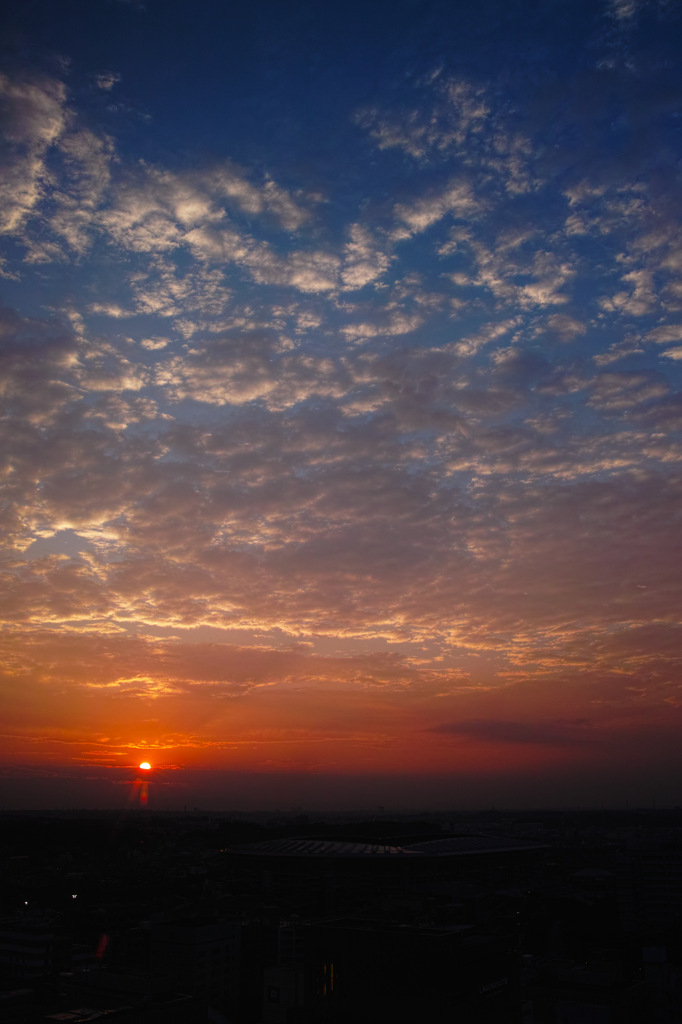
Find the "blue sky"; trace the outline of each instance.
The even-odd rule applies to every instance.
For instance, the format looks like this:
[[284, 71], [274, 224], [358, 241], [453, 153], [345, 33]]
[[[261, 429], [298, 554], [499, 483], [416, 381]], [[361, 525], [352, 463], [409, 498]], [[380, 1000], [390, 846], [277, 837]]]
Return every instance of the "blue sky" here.
[[351, 800], [351, 777], [380, 804], [407, 772], [415, 800], [437, 790], [441, 804], [466, 776], [480, 802], [560, 801], [676, 799], [670, 768], [678, 767], [680, 630], [679, 536], [682, 321], [680, 6], [673, 2], [267, 4], [64, 2], [14, 4], [3, 16], [1, 233], [3, 420], [5, 773], [21, 799], [115, 801], [138, 758], [152, 761], [169, 799], [184, 803], [194, 773], [208, 773], [214, 796], [234, 771], [265, 780], [252, 800], [282, 799], [310, 778], [309, 799]]

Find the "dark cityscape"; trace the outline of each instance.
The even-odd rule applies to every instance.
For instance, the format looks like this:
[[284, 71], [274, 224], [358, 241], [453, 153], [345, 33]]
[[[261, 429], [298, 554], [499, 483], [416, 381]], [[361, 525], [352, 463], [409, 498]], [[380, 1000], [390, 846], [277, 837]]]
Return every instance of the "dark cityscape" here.
[[451, 813], [380, 816], [280, 813], [236, 816], [194, 810], [183, 812], [5, 812], [2, 817], [2, 919], [0, 923], [1, 1024], [36, 1024], [50, 1021], [175, 1022], [208, 1021], [218, 1024], [306, 1024], [315, 1022], [452, 1020], [490, 1024], [674, 1024], [682, 1016], [682, 813], [677, 809]]

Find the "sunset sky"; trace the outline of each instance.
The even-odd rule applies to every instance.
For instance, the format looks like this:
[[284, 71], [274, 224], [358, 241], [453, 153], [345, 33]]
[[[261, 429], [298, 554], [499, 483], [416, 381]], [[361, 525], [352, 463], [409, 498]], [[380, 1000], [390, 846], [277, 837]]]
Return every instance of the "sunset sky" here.
[[121, 806], [136, 796], [137, 764], [149, 760], [149, 808], [508, 807], [682, 803], [682, 526], [682, 4], [677, 0], [302, 0], [238, 3], [198, 0], [11, 0], [2, 17], [0, 218], [2, 291], [0, 360], [2, 488], [0, 806]]

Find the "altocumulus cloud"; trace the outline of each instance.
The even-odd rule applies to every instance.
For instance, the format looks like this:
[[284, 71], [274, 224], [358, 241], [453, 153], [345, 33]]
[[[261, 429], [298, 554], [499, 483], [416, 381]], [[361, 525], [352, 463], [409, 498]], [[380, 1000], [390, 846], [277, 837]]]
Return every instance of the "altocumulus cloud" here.
[[[306, 692], [307, 736], [331, 735], [332, 691], [349, 741], [362, 731], [362, 700], [373, 722], [365, 767], [378, 772], [403, 763], [411, 736], [419, 771], [432, 763], [416, 737], [431, 735], [439, 772], [455, 765], [452, 738], [512, 747], [588, 748], [594, 736], [647, 721], [650, 735], [680, 699], [679, 570], [682, 216], [671, 168], [679, 158], [678, 91], [665, 68], [679, 66], [677, 23], [669, 6], [619, 2], [558, 6], [555, 21], [527, 20], [527, 4], [511, 5], [504, 41], [488, 6], [448, 20], [452, 41], [439, 61], [406, 36], [396, 51], [368, 32], [363, 42], [387, 74], [340, 83], [355, 43], [339, 29], [335, 41], [310, 7], [315, 44], [330, 57], [314, 90], [304, 49], [278, 50], [264, 70], [256, 47], [240, 73], [203, 38], [205, 74], [189, 75], [185, 103], [168, 106], [149, 83], [163, 71], [159, 32], [173, 53], [181, 40], [157, 12], [120, 4], [89, 12], [82, 25], [90, 51], [59, 36], [63, 59], [18, 55], [0, 81], [4, 137], [0, 224], [8, 303], [0, 315], [4, 523], [3, 612], [12, 649], [5, 685], [14, 724], [24, 719], [15, 680], [34, 692], [83, 691], [98, 710], [153, 702], [159, 735], [178, 736], [183, 715], [229, 697], [249, 715], [265, 699], [272, 737], [292, 728], [287, 693]], [[106, 19], [150, 45], [149, 82], [120, 41], [102, 50]], [[464, 61], [458, 40], [483, 39], [489, 40]], [[230, 97], [248, 94], [255, 116], [240, 114]], [[44, 716], [62, 722], [56, 701], [37, 702]], [[432, 38], [434, 8], [427, 4], [421, 36]], [[411, 53], [408, 76], [395, 68], [398, 53]], [[511, 694], [504, 716], [493, 709], [500, 694]], [[297, 733], [299, 768], [307, 739]]]

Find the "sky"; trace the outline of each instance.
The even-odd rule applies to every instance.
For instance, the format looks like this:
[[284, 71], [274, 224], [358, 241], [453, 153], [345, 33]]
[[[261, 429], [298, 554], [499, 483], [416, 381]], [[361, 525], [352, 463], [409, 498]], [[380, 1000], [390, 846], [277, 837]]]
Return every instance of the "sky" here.
[[13, 0], [1, 14], [0, 347], [2, 515], [0, 729], [0, 805], [10, 807], [136, 806], [141, 788], [136, 765], [148, 760], [149, 808], [446, 808], [679, 804], [682, 773], [681, 663], [682, 5], [676, 0], [349, 0], [231, 3], [203, 0]]

